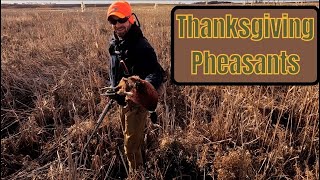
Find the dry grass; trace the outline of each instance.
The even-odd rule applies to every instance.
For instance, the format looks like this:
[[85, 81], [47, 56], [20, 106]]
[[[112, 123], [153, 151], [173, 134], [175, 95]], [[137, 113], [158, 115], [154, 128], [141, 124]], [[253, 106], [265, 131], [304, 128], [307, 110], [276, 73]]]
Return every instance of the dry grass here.
[[[110, 28], [105, 19], [105, 8], [87, 8], [83, 14], [75, 9], [58, 11], [51, 10], [17, 9], [6, 9], [1, 11], [1, 178], [6, 179], [104, 179], [122, 179], [128, 176], [124, 164], [128, 163], [123, 156], [123, 138], [119, 121], [117, 117], [118, 109], [114, 108], [102, 124], [84, 154], [84, 160], [79, 164], [78, 157], [83, 147], [94, 128], [95, 123], [107, 102], [106, 98], [100, 96], [100, 88], [108, 85], [108, 53], [106, 48], [111, 34]], [[319, 85], [307, 86], [177, 86], [168, 81], [165, 86], [165, 92], [157, 109], [161, 128], [154, 128], [149, 121], [146, 130], [146, 176], [152, 179], [292, 179], [319, 179]], [[170, 6], [158, 6], [155, 10], [153, 6], [143, 7], [134, 6], [134, 10], [143, 26], [144, 33], [154, 47], [160, 62], [167, 70], [170, 66]], [[131, 178], [142, 178], [138, 173]]]

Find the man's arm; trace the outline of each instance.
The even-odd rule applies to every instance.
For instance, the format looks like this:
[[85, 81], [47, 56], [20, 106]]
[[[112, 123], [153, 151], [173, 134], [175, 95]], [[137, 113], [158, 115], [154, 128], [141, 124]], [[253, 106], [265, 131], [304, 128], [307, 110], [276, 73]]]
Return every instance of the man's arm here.
[[141, 75], [141, 79], [142, 78], [149, 82], [157, 89], [159, 88], [163, 81], [163, 69], [159, 63], [158, 62], [156, 54], [154, 50], [151, 46], [146, 40], [143, 45], [136, 49], [134, 53], [135, 58], [138, 62], [135, 68], [137, 68], [135, 70], [138, 75]]
[[149, 82], [157, 89], [159, 88], [163, 81], [163, 70], [157, 59], [156, 55], [153, 48], [150, 48], [146, 51], [149, 51], [149, 59], [147, 56], [147, 58], [150, 62], [150, 74], [147, 75], [145, 79], [145, 80]]
[[115, 52], [115, 45], [113, 41], [111, 41], [111, 44], [109, 48], [110, 59], [109, 62], [109, 74], [110, 82], [112, 87], [114, 87], [118, 84], [116, 84], [117, 78], [116, 73], [117, 75], [117, 69], [118, 65], [117, 58]]
[[[115, 47], [113, 43], [112, 43], [109, 48], [110, 59], [109, 68], [109, 75], [110, 79], [111, 87], [116, 87], [119, 80], [118, 78], [119, 76], [119, 69], [118, 71], [119, 64], [119, 60], [116, 58], [118, 58], [115, 52]], [[109, 98], [114, 100], [120, 105], [124, 106], [126, 105], [125, 100], [125, 96], [123, 96], [119, 95], [114, 92], [111, 93], [115, 93], [114, 95], [110, 95]]]

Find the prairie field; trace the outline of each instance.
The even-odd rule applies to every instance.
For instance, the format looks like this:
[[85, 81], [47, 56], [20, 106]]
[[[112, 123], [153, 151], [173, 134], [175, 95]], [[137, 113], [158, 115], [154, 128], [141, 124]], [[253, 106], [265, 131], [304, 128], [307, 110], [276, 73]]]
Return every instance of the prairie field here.
[[[103, 87], [109, 86], [108, 65], [109, 60], [108, 47], [112, 32], [111, 27], [106, 20], [106, 8], [91, 7], [81, 12], [80, 7], [67, 9], [29, 8], [1, 9], [1, 179], [141, 179], [145, 177], [149, 179], [293, 179], [319, 179], [319, 84], [310, 86], [178, 86], [172, 83], [170, 77], [166, 82], [157, 109], [159, 126], [154, 126], [151, 121], [147, 121], [144, 151], [145, 157], [145, 170], [144, 175], [127, 173], [127, 161], [124, 155], [123, 144], [123, 136], [118, 115], [120, 109], [115, 105], [102, 123], [84, 151], [83, 160], [79, 161], [80, 153], [94, 129], [98, 118], [103, 109], [108, 102], [108, 98], [100, 95]], [[170, 55], [170, 13], [173, 6], [160, 5], [155, 8], [151, 6], [133, 6], [133, 10], [137, 15], [142, 26], [142, 31], [156, 51], [159, 62], [170, 75], [171, 60]]]

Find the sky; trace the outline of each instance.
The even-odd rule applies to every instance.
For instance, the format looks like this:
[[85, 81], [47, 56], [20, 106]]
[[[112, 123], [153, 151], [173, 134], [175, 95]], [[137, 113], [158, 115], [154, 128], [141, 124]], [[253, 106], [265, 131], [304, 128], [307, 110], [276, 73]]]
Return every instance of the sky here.
[[[81, 3], [82, 1], [87, 4], [104, 4], [109, 3], [114, 1], [110, 0], [23, 0], [1, 0], [2, 5], [3, 4], [14, 3], [20, 3], [18, 4], [25, 3], [51, 3], [62, 4], [66, 4]], [[172, 1], [166, 0], [159, 1], [149, 0], [128, 0], [128, 2], [135, 3], [144, 3], [148, 2], [153, 3], [169, 3], [167, 2], [174, 3], [180, 3], [178, 2], [185, 3], [189, 3], [196, 2], [198, 1], [190, 0], [179, 0], [181, 1], [176, 0]], [[206, 0], [203, 0], [204, 1]]]
[[[18, 3], [20, 4], [25, 3], [29, 3], [33, 4], [34, 3], [38, 3], [42, 4], [44, 3], [48, 4], [52, 3], [59, 4], [79, 4], [83, 1], [86, 4], [103, 4], [110, 3], [113, 1], [111, 0], [1, 0], [1, 4], [5, 4]], [[163, 3], [169, 3], [169, 2], [174, 4], [181, 3], [187, 3], [185, 4], [196, 2], [198, 1], [192, 0], [172, 0], [174, 1], [166, 0], [156, 0], [158, 1], [150, 0], [127, 0], [131, 3], [147, 3], [145, 2], [155, 3], [155, 2], [160, 4]], [[222, 1], [241, 2], [245, 0], [216, 0], [218, 1]], [[286, 1], [301, 1], [299, 0], [278, 0], [281, 2]], [[274, 0], [264, 0], [272, 2]], [[314, 0], [306, 0], [309, 1], [316, 1]], [[204, 0], [197, 0], [200, 1], [206, 1]], [[212, 0], [207, 0], [210, 1]], [[318, 1], [320, 0], [315, 0]]]
[[[23, 4], [21, 3], [27, 4], [25, 3], [32, 4], [75, 4], [79, 4], [83, 1], [86, 4], [105, 4], [113, 2], [113, 0], [1, 0], [1, 4], [9, 4], [14, 3]], [[199, 1], [191, 0], [156, 0], [158, 1], [150, 0], [128, 0], [128, 2], [133, 3], [146, 3], [150, 2], [151, 3], [155, 3], [155, 2], [160, 4], [163, 3], [170, 3], [174, 4], [183, 3], [187, 4], [200, 1], [207, 1], [205, 0], [197, 0]], [[239, 2], [243, 2], [246, 0], [215, 0], [218, 1], [224, 1]], [[281, 2], [290, 1], [302, 1], [300, 0], [278, 0]], [[318, 0], [305, 0], [308, 1], [320, 1]], [[265, 0], [263, 0], [265, 1], [269, 1], [271, 2], [275, 0]], [[207, 0], [210, 1], [212, 0]], [[252, 0], [247, 0], [250, 1]]]

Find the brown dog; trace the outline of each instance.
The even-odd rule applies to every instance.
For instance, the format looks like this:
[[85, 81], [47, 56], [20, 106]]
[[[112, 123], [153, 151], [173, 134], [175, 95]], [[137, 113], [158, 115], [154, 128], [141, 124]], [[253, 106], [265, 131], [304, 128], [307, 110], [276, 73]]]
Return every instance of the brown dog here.
[[137, 104], [139, 104], [146, 108], [146, 109], [150, 111], [154, 111], [156, 108], [158, 101], [158, 94], [156, 90], [150, 82], [149, 84], [149, 82], [139, 78], [139, 76], [132, 76], [128, 78], [122, 78], [117, 87], [116, 88], [117, 93], [121, 95], [126, 95], [126, 99], [128, 99], [132, 101]]

